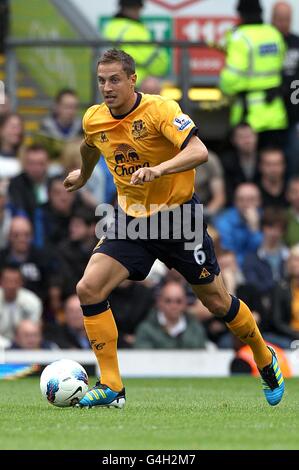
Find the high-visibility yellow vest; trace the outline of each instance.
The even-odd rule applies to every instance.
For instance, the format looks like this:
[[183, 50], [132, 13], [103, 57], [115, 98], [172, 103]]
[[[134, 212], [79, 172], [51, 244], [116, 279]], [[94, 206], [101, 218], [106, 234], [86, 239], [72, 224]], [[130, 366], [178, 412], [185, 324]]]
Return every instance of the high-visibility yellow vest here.
[[226, 64], [220, 75], [220, 88], [224, 93], [235, 97], [231, 110], [231, 125], [235, 125], [243, 120], [249, 123], [254, 130], [258, 132], [270, 130], [283, 129], [287, 128], [287, 116], [280, 89], [281, 81], [281, 74], [285, 52], [285, 44], [282, 36], [278, 30], [271, 25], [265, 24], [256, 24], [254, 25], [240, 25], [230, 36], [227, 47]]
[[[167, 51], [154, 45], [142, 45], [138, 46], [132, 45], [121, 45], [118, 47], [132, 56], [136, 62], [137, 86], [148, 76], [152, 75], [161, 77], [167, 74], [169, 65], [169, 61]], [[138, 21], [127, 18], [121, 18], [115, 17], [108, 22], [102, 34], [104, 38], [113, 40], [126, 41], [148, 41], [152, 40], [152, 35], [145, 25]]]

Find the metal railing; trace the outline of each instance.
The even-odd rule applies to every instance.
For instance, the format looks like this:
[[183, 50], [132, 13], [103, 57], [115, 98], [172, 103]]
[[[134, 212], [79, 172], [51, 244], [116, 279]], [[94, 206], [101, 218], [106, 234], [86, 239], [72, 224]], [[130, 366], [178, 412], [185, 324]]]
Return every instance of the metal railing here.
[[190, 48], [212, 47], [203, 42], [194, 42], [174, 40], [153, 41], [112, 41], [99, 38], [94, 40], [86, 39], [23, 39], [9, 38], [6, 44], [7, 49], [6, 72], [6, 87], [11, 100], [13, 109], [17, 108], [17, 59], [16, 50], [22, 48], [26, 48], [30, 47], [35, 48], [78, 47], [86, 47], [92, 49], [91, 72], [91, 94], [93, 102], [97, 102], [98, 92], [95, 73], [95, 65], [100, 54], [106, 48], [115, 47], [120, 48], [123, 44], [140, 46], [145, 45], [154, 45], [164, 48], [177, 48], [181, 49], [181, 59], [180, 74], [177, 81], [182, 91], [182, 107], [186, 113], [190, 113], [191, 109], [191, 104], [187, 94], [191, 84], [191, 76], [189, 52]]

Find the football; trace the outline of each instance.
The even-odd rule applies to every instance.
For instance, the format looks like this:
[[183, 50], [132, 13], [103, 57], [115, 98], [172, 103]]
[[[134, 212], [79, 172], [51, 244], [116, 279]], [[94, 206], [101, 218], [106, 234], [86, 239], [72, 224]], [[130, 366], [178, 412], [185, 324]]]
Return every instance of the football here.
[[88, 376], [84, 368], [80, 364], [75, 361], [66, 359], [62, 359], [54, 362], [47, 366], [43, 371], [40, 378], [40, 387], [42, 394], [48, 401], [51, 404], [58, 407], [67, 407], [76, 405], [88, 390]]

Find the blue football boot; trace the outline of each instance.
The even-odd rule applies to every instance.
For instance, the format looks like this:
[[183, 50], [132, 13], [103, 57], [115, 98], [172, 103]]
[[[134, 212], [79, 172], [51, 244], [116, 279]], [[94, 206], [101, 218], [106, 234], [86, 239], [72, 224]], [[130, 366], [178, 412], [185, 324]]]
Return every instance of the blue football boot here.
[[262, 380], [264, 394], [268, 403], [272, 406], [277, 405], [281, 400], [284, 393], [285, 386], [283, 376], [279, 366], [276, 354], [273, 348], [269, 346], [268, 347], [272, 354], [272, 360], [271, 364], [265, 367], [261, 370], [259, 370]]
[[81, 408], [86, 407], [91, 408], [96, 406], [109, 407], [122, 408], [125, 406], [126, 398], [125, 391], [124, 387], [120, 392], [116, 392], [112, 390], [107, 386], [97, 381], [96, 385], [87, 392], [77, 405], [77, 406]]

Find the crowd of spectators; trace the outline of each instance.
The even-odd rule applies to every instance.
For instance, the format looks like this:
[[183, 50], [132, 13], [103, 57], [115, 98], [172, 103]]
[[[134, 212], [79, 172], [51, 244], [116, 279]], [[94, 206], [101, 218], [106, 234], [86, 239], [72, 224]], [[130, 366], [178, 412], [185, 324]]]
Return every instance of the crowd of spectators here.
[[[10, 109], [9, 100], [0, 109], [0, 347], [23, 349], [90, 348], [84, 329], [81, 309], [76, 293], [76, 287], [96, 243], [95, 227], [98, 220], [95, 216], [95, 207], [102, 202], [114, 204], [116, 200], [115, 186], [104, 161], [100, 159], [90, 179], [84, 188], [75, 193], [66, 192], [63, 183], [66, 173], [80, 166], [79, 145], [82, 135], [78, 96], [74, 90], [64, 89], [58, 93], [53, 106], [53, 112], [40, 123], [40, 129], [31, 143], [27, 144], [22, 117]], [[249, 305], [266, 339], [283, 348], [288, 348], [294, 339], [299, 339], [299, 166], [288, 146], [298, 145], [298, 106], [296, 117], [292, 113], [291, 131], [297, 129], [297, 142], [291, 135], [284, 146], [274, 145], [270, 139], [260, 147], [258, 134], [244, 121], [232, 128], [226, 142], [211, 151], [209, 161], [196, 170], [195, 189], [204, 205], [204, 211], [215, 246], [224, 281], [229, 291], [244, 300]], [[156, 262], [147, 279], [142, 282], [124, 281], [111, 295], [111, 304], [119, 330], [119, 346], [125, 348], [233, 348], [232, 337], [222, 322], [211, 315], [196, 297], [181, 275]], [[154, 77], [147, 77], [140, 87], [143, 92], [159, 93], [162, 82]]]

